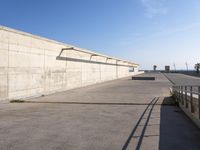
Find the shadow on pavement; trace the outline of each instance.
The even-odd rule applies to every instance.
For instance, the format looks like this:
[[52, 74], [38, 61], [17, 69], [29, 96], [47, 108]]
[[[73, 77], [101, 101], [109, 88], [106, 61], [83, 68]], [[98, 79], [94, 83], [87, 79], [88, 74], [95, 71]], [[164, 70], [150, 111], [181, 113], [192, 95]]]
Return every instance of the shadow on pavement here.
[[[148, 149], [152, 150], [156, 149], [163, 150], [200, 150], [200, 141], [199, 143], [200, 135], [200, 130], [184, 113], [176, 104], [171, 97], [166, 97], [163, 99], [159, 98], [154, 98], [144, 110], [138, 121], [132, 130], [126, 141], [123, 146], [122, 150], [130, 149], [129, 148], [137, 150], [142, 149]], [[150, 147], [152, 143], [154, 143], [153, 147]], [[161, 103], [161, 105], [156, 105], [157, 103]], [[153, 120], [157, 117], [157, 121]], [[156, 112], [158, 116], [155, 116]]]
[[143, 124], [143, 128], [141, 132], [140, 136], [138, 136], [139, 140], [138, 141], [135, 149], [138, 150], [140, 149], [143, 139], [145, 135], [145, 132], [149, 122], [149, 120], [151, 116], [153, 109], [155, 105], [159, 99], [160, 98], [156, 98], [156, 96], [147, 106], [142, 114], [139, 119], [135, 126], [131, 132], [128, 138], [122, 148], [122, 150], [126, 150], [128, 147], [130, 143], [136, 132], [136, 131], [140, 125], [142, 121], [145, 117], [146, 114], [148, 114], [144, 125]]
[[[22, 100], [13, 100], [15, 101], [10, 101], [10, 103], [31, 103], [46, 104], [64, 104], [79, 105], [146, 105], [148, 106], [153, 104], [147, 103], [135, 103], [125, 102], [126, 103], [119, 102], [121, 103], [117, 102], [112, 103], [108, 102], [78, 102], [72, 101], [66, 102], [62, 101], [58, 102], [44, 101], [32, 101], [26, 100], [28, 101]], [[175, 105], [172, 103], [166, 103], [162, 104], [156, 103], [153, 105]]]
[[[191, 150], [199, 150], [200, 148], [200, 141], [199, 143], [200, 135], [200, 131], [198, 127], [189, 119], [179, 107], [175, 106], [167, 106], [163, 105], [161, 106], [160, 121], [160, 133], [159, 146], [159, 150]], [[163, 102], [169, 101], [169, 97], [166, 97]]]

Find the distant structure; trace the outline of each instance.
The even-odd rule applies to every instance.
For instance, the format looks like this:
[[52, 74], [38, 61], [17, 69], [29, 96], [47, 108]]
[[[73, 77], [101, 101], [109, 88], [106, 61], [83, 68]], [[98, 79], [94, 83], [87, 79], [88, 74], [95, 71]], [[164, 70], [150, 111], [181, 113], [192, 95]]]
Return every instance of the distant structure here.
[[176, 66], [174, 62], [173, 66], [174, 64], [174, 71], [176, 71]]
[[170, 71], [170, 66], [165, 66], [165, 72], [169, 73]]
[[200, 63], [196, 63], [194, 68], [196, 69], [196, 73], [199, 73], [200, 67]]
[[156, 72], [156, 70], [157, 66], [155, 64], [153, 67], [153, 71]]
[[187, 73], [188, 71], [188, 64], [189, 63], [185, 62]]

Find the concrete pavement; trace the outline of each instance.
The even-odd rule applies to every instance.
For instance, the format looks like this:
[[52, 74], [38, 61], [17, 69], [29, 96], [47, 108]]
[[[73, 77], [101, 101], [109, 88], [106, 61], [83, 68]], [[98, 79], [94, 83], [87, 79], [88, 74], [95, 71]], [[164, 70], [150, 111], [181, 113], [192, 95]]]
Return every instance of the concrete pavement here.
[[0, 104], [0, 149], [7, 150], [67, 150], [88, 149], [96, 150], [107, 149], [111, 150], [122, 149], [143, 149], [154, 150], [159, 149], [163, 150], [168, 149], [200, 149], [200, 144], [198, 140], [200, 137], [200, 131], [184, 114], [178, 107], [174, 106], [159, 105], [164, 102], [171, 101], [168, 87], [172, 85], [162, 74], [144, 74], [140, 76], [156, 76], [156, 81], [134, 81], [129, 78], [122, 79], [68, 91], [29, 100], [31, 103], [7, 103], [5, 102]]
[[200, 85], [200, 78], [198, 77], [191, 76], [183, 74], [177, 73], [165, 73], [165, 75], [173, 84], [180, 85]]

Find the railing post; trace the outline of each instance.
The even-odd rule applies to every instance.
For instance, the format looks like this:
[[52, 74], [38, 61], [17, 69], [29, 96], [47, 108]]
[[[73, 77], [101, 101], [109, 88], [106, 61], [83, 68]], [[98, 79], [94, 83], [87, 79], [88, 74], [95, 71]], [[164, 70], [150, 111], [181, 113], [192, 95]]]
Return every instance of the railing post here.
[[186, 108], [188, 108], [188, 104], [187, 93], [187, 86], [185, 86], [185, 104]]
[[181, 86], [178, 86], [179, 91], [178, 89], [179, 100], [179, 103], [181, 103]]
[[199, 120], [200, 118], [200, 86], [198, 86], [198, 109], [199, 113], [198, 111], [199, 115]]
[[192, 93], [193, 91], [193, 87], [191, 85], [190, 90], [190, 102], [191, 112], [194, 113], [193, 99], [193, 93]]
[[173, 86], [173, 89], [176, 97], [176, 101], [178, 101], [178, 92], [177, 87]]
[[184, 105], [183, 92], [183, 86], [181, 86], [181, 97], [182, 105]]

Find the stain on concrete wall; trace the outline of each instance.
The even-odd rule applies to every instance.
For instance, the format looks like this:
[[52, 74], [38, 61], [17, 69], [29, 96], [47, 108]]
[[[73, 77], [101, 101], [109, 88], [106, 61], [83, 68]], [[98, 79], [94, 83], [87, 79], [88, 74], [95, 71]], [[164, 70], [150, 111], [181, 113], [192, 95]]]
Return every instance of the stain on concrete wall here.
[[9, 49], [8, 40], [8, 36], [6, 32], [7, 31], [0, 30], [0, 99], [4, 99], [8, 97], [8, 60], [9, 62], [8, 55], [8, 47]]

